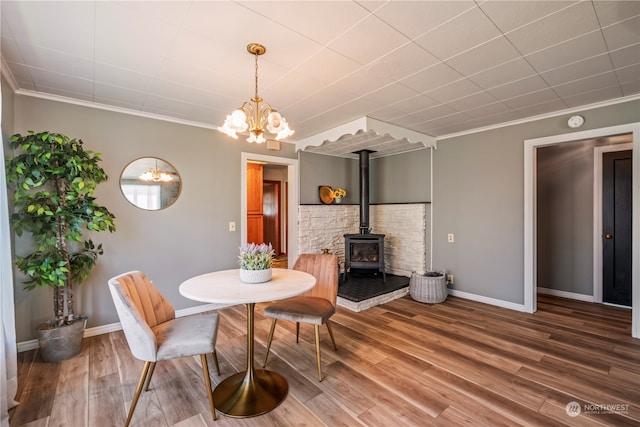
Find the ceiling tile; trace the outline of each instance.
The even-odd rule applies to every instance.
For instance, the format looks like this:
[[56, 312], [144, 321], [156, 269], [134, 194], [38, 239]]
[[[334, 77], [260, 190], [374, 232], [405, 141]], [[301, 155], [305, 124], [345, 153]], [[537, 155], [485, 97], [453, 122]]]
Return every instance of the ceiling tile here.
[[511, 120], [517, 120], [551, 112], [562, 110], [567, 108], [567, 104], [559, 99], [551, 99], [543, 102], [525, 105], [516, 110], [512, 111], [512, 116]]
[[512, 60], [519, 58], [519, 54], [507, 39], [503, 37], [498, 37], [474, 48], [474, 49], [462, 53], [446, 60], [446, 63], [463, 75], [468, 76], [476, 74], [484, 70], [495, 67], [496, 65], [506, 63]]
[[117, 100], [117, 102], [126, 104], [131, 108], [138, 110], [142, 109], [148, 96], [147, 92], [140, 91], [118, 86], [104, 84], [97, 82], [94, 87], [94, 91], [95, 97], [107, 102], [106, 103]]
[[554, 86], [566, 83], [593, 75], [613, 70], [611, 60], [608, 54], [602, 54], [578, 62], [544, 72], [541, 76], [550, 86]]
[[361, 67], [359, 70], [344, 77], [335, 83], [335, 86], [350, 92], [364, 94], [375, 91], [383, 87], [385, 87], [394, 83], [394, 79], [390, 77], [380, 76], [371, 76], [367, 67]]
[[448, 65], [444, 63], [439, 63], [435, 65], [414, 74], [406, 78], [401, 81], [402, 84], [419, 92], [426, 92], [464, 78], [461, 74], [454, 70]]
[[328, 47], [354, 60], [363, 65], [365, 65], [376, 60], [381, 56], [395, 50], [409, 42], [409, 40], [399, 32], [374, 16], [369, 16], [330, 43]]
[[482, 105], [476, 108], [468, 109], [464, 110], [464, 113], [470, 117], [475, 118], [479, 118], [487, 116], [491, 116], [496, 114], [505, 112], [512, 109], [505, 104], [501, 102], [494, 102]]
[[522, 54], [526, 55], [548, 47], [585, 34], [592, 31], [599, 30], [599, 24], [591, 3], [592, 2], [580, 2], [559, 11], [553, 14], [509, 33], [506, 36]]
[[506, 33], [537, 20], [554, 13], [575, 3], [574, 1], [498, 1], [495, 0], [482, 3], [480, 7], [484, 12], [502, 32]]
[[410, 38], [413, 39], [437, 27], [442, 25], [462, 13], [470, 9], [475, 8], [475, 2], [467, 0], [461, 1], [390, 1], [375, 11], [376, 16], [383, 20]]
[[628, 96], [635, 95], [640, 93], [640, 81], [631, 81], [633, 82], [629, 82], [621, 84], [620, 86], [623, 92], [623, 96]]
[[417, 95], [415, 91], [399, 83], [395, 83], [371, 92], [366, 95], [367, 98], [382, 105], [391, 105], [396, 103], [413, 97]]
[[640, 43], [638, 43], [627, 47], [615, 50], [609, 53], [614, 66], [616, 68], [637, 63], [640, 63]]
[[360, 64], [336, 52], [329, 49], [322, 49], [303, 62], [297, 67], [296, 72], [303, 73], [325, 83], [333, 83], [340, 80], [344, 75], [348, 75], [355, 72], [361, 68]]
[[560, 96], [564, 98], [586, 92], [596, 89], [603, 88], [618, 84], [618, 80], [614, 71], [612, 71], [585, 78], [568, 83], [556, 86], [552, 89]]
[[125, 88], [129, 88], [141, 92], [146, 92], [152, 79], [149, 75], [138, 73], [133, 71], [115, 67], [107, 64], [95, 64], [95, 72], [94, 77], [96, 82], [98, 83]]
[[[2, 1], [2, 15], [6, 15], [6, 21], [13, 36], [27, 42], [31, 45], [61, 51], [73, 51], [76, 56], [92, 58], [93, 54], [93, 45], [95, 6], [95, 2], [54, 2]], [[52, 26], [58, 23], [64, 23], [64, 31], [52, 31]], [[70, 15], [74, 19], [67, 19]]]
[[52, 89], [53, 88], [59, 88], [61, 92], [78, 94], [87, 93], [92, 97], [94, 84], [92, 80], [79, 78], [63, 74], [56, 73], [45, 70], [33, 68], [30, 68], [30, 73], [38, 90], [44, 90], [40, 88]]
[[534, 105], [548, 102], [552, 101], [559, 100], [558, 96], [551, 88], [545, 89], [535, 92], [503, 100], [504, 103], [513, 108], [525, 108]]
[[637, 80], [640, 80], [640, 63], [632, 65], [616, 69], [615, 71], [619, 82], [624, 83]]
[[452, 57], [460, 53], [502, 35], [495, 26], [483, 13], [479, 8], [472, 8], [460, 15], [420, 37], [414, 41], [437, 57], [442, 60]]
[[472, 75], [467, 78], [473, 81], [482, 88], [486, 89], [534, 75], [537, 73], [526, 60], [520, 58], [515, 60], [502, 64], [490, 69]]
[[490, 104], [496, 103], [497, 99], [488, 93], [486, 92], [477, 92], [475, 94], [463, 97], [451, 102], [449, 102], [445, 105], [447, 105], [458, 111], [467, 112], [465, 111], [484, 107]]
[[24, 59], [20, 49], [14, 39], [2, 36], [0, 39], [0, 46], [2, 46], [2, 56], [6, 61], [21, 64], [27, 63]]
[[[31, 75], [30, 68], [27, 66], [22, 64], [7, 62], [9, 69], [8, 70], [21, 87], [22, 88], [30, 90], [37, 90], [33, 82], [33, 78]], [[7, 72], [4, 68], [2, 71], [3, 74]]]
[[497, 98], [503, 100], [516, 97], [525, 94], [539, 91], [549, 87], [545, 81], [538, 76], [531, 76], [526, 78], [489, 89], [488, 92]]
[[526, 56], [527, 61], [540, 73], [563, 66], [588, 58], [602, 54], [607, 52], [607, 47], [599, 30], [582, 36]]
[[471, 118], [463, 113], [453, 113], [453, 114], [441, 117], [434, 120], [430, 120], [426, 122], [419, 125], [419, 126], [438, 127], [438, 128], [455, 125], [470, 119]]
[[471, 81], [466, 79], [463, 79], [428, 92], [426, 93], [429, 97], [441, 102], [446, 102], [449, 100], [456, 100], [480, 91], [481, 89]]
[[312, 40], [324, 45], [328, 44], [340, 35], [348, 31], [357, 22], [369, 15], [368, 11], [356, 2], [342, 1], [338, 2], [316, 1], [304, 1], [300, 2], [290, 1], [239, 1], [241, 5], [283, 25], [292, 30]]
[[640, 14], [640, 3], [636, 0], [630, 1], [594, 1], [593, 5], [596, 11], [600, 25], [607, 26], [622, 21], [626, 20], [631, 17], [636, 16]]
[[412, 113], [416, 111], [421, 111], [435, 106], [439, 104], [438, 102], [432, 99], [427, 96], [422, 94], [419, 94], [414, 96], [406, 98], [390, 105], [390, 107], [404, 114], [408, 114]]
[[623, 96], [620, 86], [616, 84], [611, 86], [585, 92], [572, 96], [564, 98], [565, 103], [570, 107], [575, 107], [604, 101]]
[[374, 62], [367, 65], [369, 72], [372, 76], [387, 76], [399, 80], [418, 71], [429, 67], [440, 62], [440, 61], [415, 43], [408, 43], [395, 50], [384, 55]]
[[640, 24], [640, 16], [635, 17], [627, 20], [604, 28], [602, 29], [608, 48], [613, 50], [635, 44], [640, 43], [640, 36], [639, 32]]

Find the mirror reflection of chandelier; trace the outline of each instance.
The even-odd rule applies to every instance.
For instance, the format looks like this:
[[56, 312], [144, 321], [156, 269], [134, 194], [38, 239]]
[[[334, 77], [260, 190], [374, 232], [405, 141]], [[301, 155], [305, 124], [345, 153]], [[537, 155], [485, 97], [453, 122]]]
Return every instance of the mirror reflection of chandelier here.
[[217, 128], [218, 130], [236, 139], [238, 138], [237, 133], [243, 133], [249, 130], [248, 142], [262, 143], [268, 141], [265, 137], [265, 133], [269, 133], [274, 136], [270, 136], [278, 141], [295, 133], [290, 129], [286, 119], [282, 116], [258, 95], [258, 56], [262, 55], [266, 52], [266, 48], [262, 45], [256, 43], [252, 43], [247, 46], [247, 51], [255, 56], [255, 95], [250, 101], [244, 102], [240, 108], [235, 110], [227, 116], [223, 126]]
[[155, 164], [155, 168], [150, 169], [142, 173], [138, 178], [144, 181], [163, 182], [167, 182], [173, 179], [170, 173], [158, 168], [158, 162], [156, 159]]

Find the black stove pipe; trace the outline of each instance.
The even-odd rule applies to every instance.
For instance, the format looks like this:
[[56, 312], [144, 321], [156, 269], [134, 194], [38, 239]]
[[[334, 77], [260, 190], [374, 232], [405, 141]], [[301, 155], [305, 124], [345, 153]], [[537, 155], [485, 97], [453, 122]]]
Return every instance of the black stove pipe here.
[[371, 150], [362, 150], [354, 152], [359, 155], [360, 179], [360, 234], [368, 234], [371, 232], [369, 225], [369, 153], [376, 152]]

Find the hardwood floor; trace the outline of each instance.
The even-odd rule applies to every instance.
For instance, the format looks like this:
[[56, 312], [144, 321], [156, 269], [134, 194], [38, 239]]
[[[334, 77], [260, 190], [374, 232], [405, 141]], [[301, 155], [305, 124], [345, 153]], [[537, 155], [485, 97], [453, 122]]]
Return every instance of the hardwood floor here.
[[[333, 352], [326, 328], [322, 329], [323, 382], [317, 382], [313, 328], [301, 326], [300, 344], [295, 345], [295, 325], [279, 321], [267, 367], [283, 374], [288, 379], [290, 390], [285, 402], [269, 414], [247, 419], [233, 419], [220, 414], [217, 421], [212, 421], [197, 357], [159, 363], [149, 391], [142, 394], [131, 425], [188, 427], [213, 426], [453, 426], [460, 425], [511, 426], [638, 426], [640, 422], [640, 340], [630, 338], [631, 310], [538, 295], [538, 312], [530, 315], [449, 296], [444, 304], [429, 305], [416, 302], [407, 297], [357, 313], [339, 307], [332, 319], [338, 350]], [[19, 354], [19, 406], [11, 412], [11, 426], [84, 427], [122, 426], [143, 364], [132, 357], [121, 331], [85, 339], [81, 355], [58, 364], [44, 364], [35, 350]], [[216, 375], [213, 362], [209, 364], [214, 385], [230, 374], [246, 369], [246, 319], [244, 305], [223, 309], [217, 346], [222, 376]], [[261, 367], [270, 321], [262, 316], [263, 305], [256, 306], [256, 365]], [[567, 415], [566, 406], [577, 401], [581, 413], [574, 417]]]

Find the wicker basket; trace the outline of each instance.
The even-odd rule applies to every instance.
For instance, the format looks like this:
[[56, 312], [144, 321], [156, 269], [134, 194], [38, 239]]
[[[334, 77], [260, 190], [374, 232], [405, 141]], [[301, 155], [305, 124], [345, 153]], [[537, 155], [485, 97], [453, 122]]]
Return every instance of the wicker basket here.
[[414, 272], [410, 278], [409, 291], [412, 298], [417, 301], [428, 303], [440, 303], [446, 300], [448, 293], [446, 277], [444, 272], [438, 272], [440, 275], [436, 277], [431, 277], [419, 274]]

